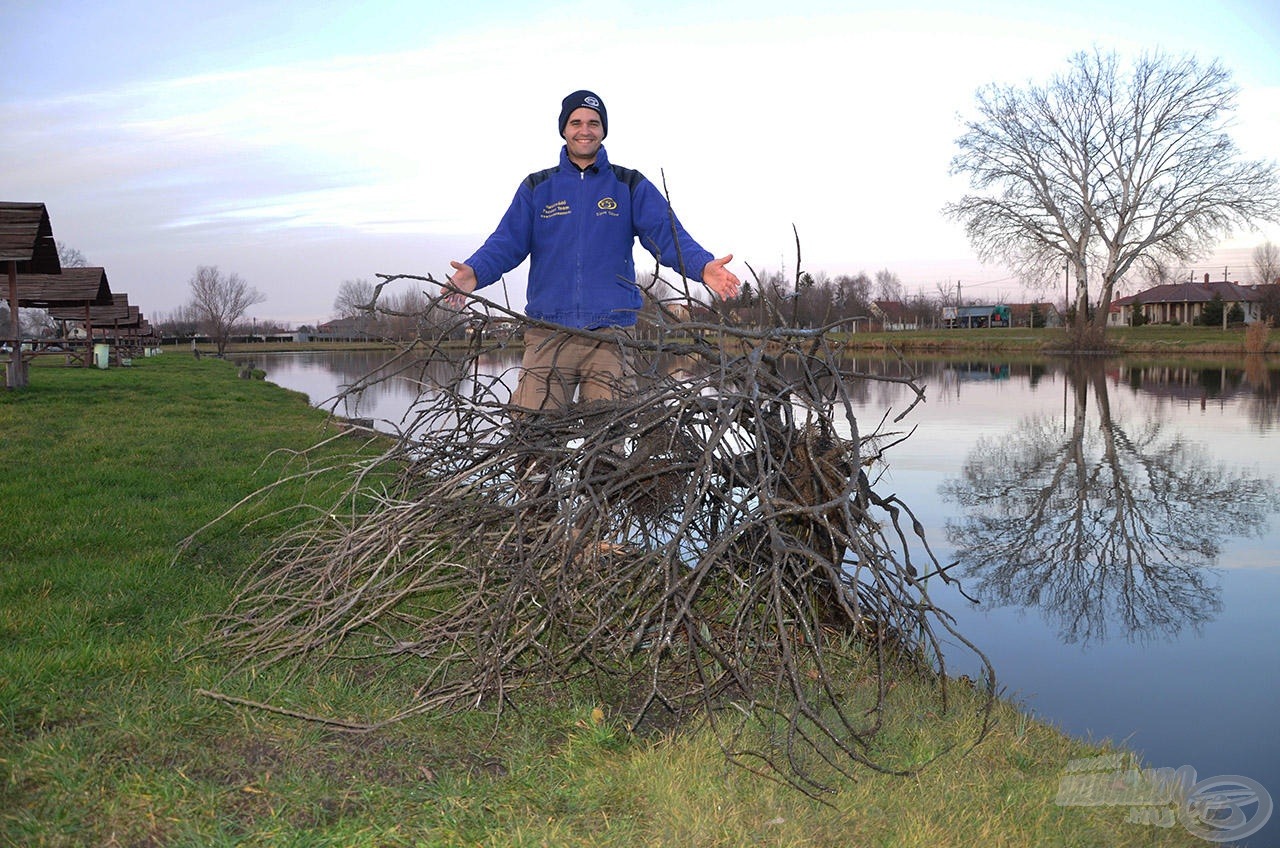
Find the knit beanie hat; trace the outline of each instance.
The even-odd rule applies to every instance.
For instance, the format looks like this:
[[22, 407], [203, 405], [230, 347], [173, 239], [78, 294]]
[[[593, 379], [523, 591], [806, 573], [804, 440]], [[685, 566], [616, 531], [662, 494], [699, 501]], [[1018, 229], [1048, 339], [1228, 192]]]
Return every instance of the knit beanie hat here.
[[608, 121], [606, 108], [601, 99], [591, 91], [585, 90], [578, 90], [565, 97], [562, 102], [562, 107], [559, 117], [559, 134], [563, 137], [567, 122], [572, 112], [578, 108], [583, 107], [590, 108], [599, 114], [603, 133], [602, 138], [607, 136], [608, 130]]

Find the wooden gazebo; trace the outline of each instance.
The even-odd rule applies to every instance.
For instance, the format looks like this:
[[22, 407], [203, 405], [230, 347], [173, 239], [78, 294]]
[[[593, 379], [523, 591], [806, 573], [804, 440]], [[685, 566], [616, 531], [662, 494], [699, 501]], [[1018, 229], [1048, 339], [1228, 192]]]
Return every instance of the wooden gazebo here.
[[23, 358], [19, 311], [18, 274], [60, 274], [61, 267], [48, 213], [43, 203], [0, 201], [0, 263], [7, 277], [6, 299], [10, 309], [10, 326], [7, 339], [11, 346], [11, 356], [6, 372], [6, 385], [11, 388], [27, 386], [27, 375]]
[[[17, 274], [17, 302], [21, 308], [60, 309], [76, 310], [79, 314], [75, 320], [85, 321], [87, 330], [91, 307], [110, 306], [113, 301], [105, 269], [98, 267], [72, 267], [64, 269], [61, 274]], [[70, 339], [60, 339], [64, 346], [70, 353]], [[86, 356], [81, 361], [88, 361]]]
[[144, 319], [138, 307], [129, 305], [127, 293], [111, 294], [111, 305], [96, 305], [78, 309], [62, 307], [49, 309], [49, 315], [56, 320], [69, 320], [84, 321], [90, 343], [97, 339], [119, 342], [123, 338], [134, 338], [138, 335], [136, 331], [143, 325]]

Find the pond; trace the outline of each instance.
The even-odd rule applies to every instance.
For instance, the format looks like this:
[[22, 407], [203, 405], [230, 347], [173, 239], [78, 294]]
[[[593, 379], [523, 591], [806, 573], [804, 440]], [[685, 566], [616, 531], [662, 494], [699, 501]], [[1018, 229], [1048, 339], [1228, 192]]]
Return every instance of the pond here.
[[[1200, 780], [1221, 775], [1243, 775], [1280, 797], [1280, 651], [1275, 612], [1280, 606], [1280, 488], [1280, 368], [1263, 360], [1201, 367], [1120, 360], [1013, 362], [937, 359], [910, 362], [927, 396], [897, 428], [914, 428], [906, 441], [890, 450], [875, 489], [897, 494], [916, 512], [940, 561], [951, 563], [978, 605], [933, 587], [933, 598], [957, 618], [958, 629], [991, 658], [1004, 693], [1035, 715], [1078, 737], [1115, 740], [1139, 752], [1148, 767], [1193, 767]], [[385, 363], [383, 353], [321, 352], [260, 356], [269, 381], [306, 393], [317, 406]], [[418, 394], [419, 383], [407, 374], [377, 385], [335, 410], [340, 415], [373, 419], [392, 431]], [[899, 384], [867, 380], [855, 387], [855, 409], [864, 430], [910, 405], [909, 391]], [[894, 358], [860, 358], [849, 362], [854, 371], [901, 376], [906, 368]], [[513, 385], [517, 358], [489, 362], [489, 371]], [[1273, 821], [1248, 844], [1280, 844], [1280, 821]]]

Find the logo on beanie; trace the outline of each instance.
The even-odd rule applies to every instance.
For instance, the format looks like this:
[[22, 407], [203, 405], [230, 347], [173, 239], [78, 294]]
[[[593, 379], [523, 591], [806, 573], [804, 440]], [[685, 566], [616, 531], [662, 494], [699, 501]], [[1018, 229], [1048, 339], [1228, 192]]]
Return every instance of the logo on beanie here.
[[598, 98], [594, 96], [586, 96], [583, 100], [583, 104], [599, 111], [601, 104]]

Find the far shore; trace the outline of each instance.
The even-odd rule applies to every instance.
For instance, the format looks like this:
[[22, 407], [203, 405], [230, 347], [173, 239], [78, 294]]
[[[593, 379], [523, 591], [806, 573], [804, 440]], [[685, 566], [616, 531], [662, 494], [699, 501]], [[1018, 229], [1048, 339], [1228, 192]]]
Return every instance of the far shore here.
[[[828, 337], [850, 351], [899, 353], [912, 356], [941, 354], [1026, 355], [1071, 356], [1065, 333], [1061, 328], [998, 328], [949, 330], [933, 329], [885, 332], [833, 333]], [[1094, 355], [1237, 356], [1246, 354], [1244, 327], [1231, 327], [1226, 329], [1190, 326], [1151, 325], [1142, 327], [1120, 327], [1107, 330], [1105, 349], [1088, 352]], [[411, 342], [407, 340], [369, 340], [365, 341], [346, 341], [233, 343], [227, 346], [227, 355], [305, 351], [398, 349]], [[1263, 353], [1270, 355], [1280, 354], [1280, 332], [1271, 329]], [[203, 344], [198, 346], [203, 354], [213, 351], [213, 344]], [[179, 343], [168, 347], [181, 349], [190, 343]], [[514, 340], [511, 345], [519, 348], [520, 340]]]

